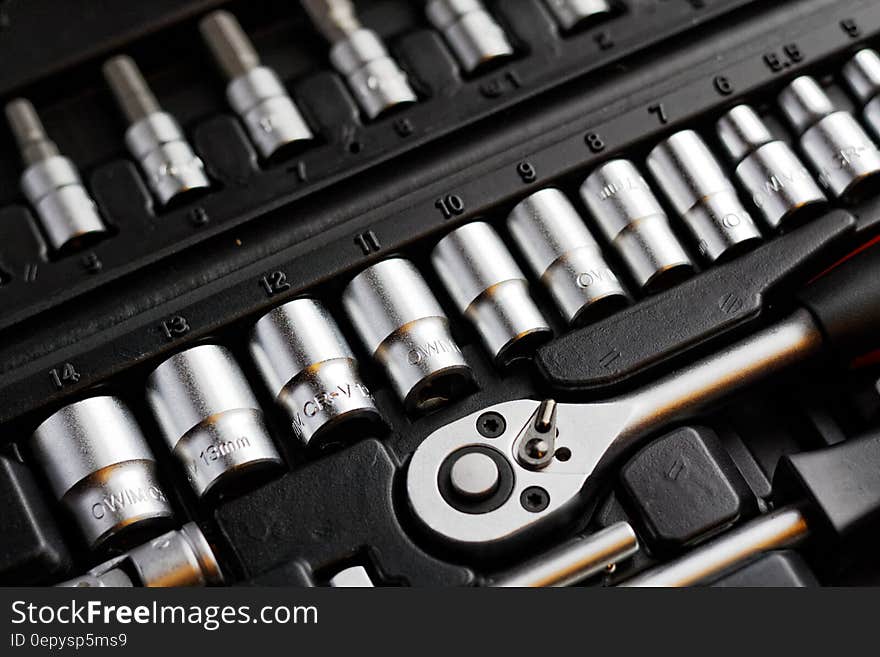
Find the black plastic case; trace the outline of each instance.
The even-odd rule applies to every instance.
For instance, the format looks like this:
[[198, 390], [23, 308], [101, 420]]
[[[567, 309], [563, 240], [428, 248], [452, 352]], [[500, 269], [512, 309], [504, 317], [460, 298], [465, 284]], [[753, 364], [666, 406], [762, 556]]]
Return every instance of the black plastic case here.
[[[479, 563], [441, 553], [414, 526], [398, 487], [408, 455], [434, 428], [487, 404], [523, 396], [550, 395], [569, 400], [598, 398], [634, 386], [781, 317], [795, 306], [793, 292], [846, 252], [878, 234], [880, 199], [837, 209], [784, 236], [766, 230], [762, 246], [726, 264], [707, 268], [671, 290], [645, 298], [606, 320], [572, 332], [556, 324], [557, 339], [506, 373], [496, 370], [433, 276], [425, 254], [448, 229], [479, 217], [500, 226], [513, 204], [535, 190], [557, 185], [575, 200], [577, 186], [597, 164], [618, 155], [640, 162], [656, 141], [682, 127], [697, 129], [717, 151], [712, 126], [723, 111], [742, 101], [755, 105], [783, 138], [793, 142], [776, 113], [775, 98], [785, 83], [803, 72], [819, 77], [843, 107], [854, 107], [838, 77], [844, 61], [861, 46], [880, 45], [880, 6], [870, 0], [757, 2], [746, 0], [621, 0], [616, 14], [574, 33], [561, 34], [540, 0], [499, 0], [487, 3], [516, 44], [515, 58], [483, 74], [465, 77], [414, 1], [382, 0], [360, 2], [363, 22], [383, 36], [420, 95], [419, 104], [367, 122], [326, 58], [327, 48], [295, 3], [152, 0], [146, 4], [83, 0], [64, 3], [34, 0], [0, 5], [0, 93], [6, 101], [20, 94], [32, 99], [61, 151], [76, 162], [112, 233], [86, 251], [60, 256], [49, 251], [18, 189], [20, 162], [8, 133], [0, 135], [0, 436], [15, 458], [38, 422], [59, 406], [103, 388], [129, 401], [150, 435], [157, 435], [143, 404], [143, 377], [169, 354], [205, 340], [230, 346], [259, 390], [244, 349], [244, 333], [263, 312], [306, 291], [324, 299], [350, 339], [354, 335], [337, 302], [343, 285], [364, 266], [393, 254], [405, 254], [417, 264], [455, 322], [453, 329], [477, 375], [479, 389], [463, 400], [422, 418], [407, 417], [366, 353], [356, 352], [391, 428], [387, 434], [360, 437], [352, 447], [316, 455], [296, 445], [279, 414], [272, 415], [276, 441], [283, 449], [291, 471], [260, 489], [223, 502], [216, 513], [198, 506], [159, 440], [152, 441], [178, 494], [179, 518], [197, 518], [215, 541], [219, 555], [237, 582], [318, 584], [347, 563], [363, 563], [384, 584], [462, 585], [505, 565]], [[759, 511], [779, 456], [851, 435], [878, 421], [870, 371], [829, 371], [755, 394], [701, 421], [713, 427], [754, 497], [742, 518]], [[266, 63], [277, 70], [317, 135], [316, 143], [281, 161], [262, 162], [223, 99], [224, 82], [201, 42], [195, 22], [220, 5], [237, 15]], [[165, 109], [178, 118], [212, 178], [212, 190], [185, 206], [157, 209], [123, 146], [124, 125], [99, 74], [102, 60], [121, 51], [136, 58]], [[78, 571], [94, 563], [68, 532]], [[619, 492], [611, 481], [609, 499], [591, 521], [601, 524]], [[545, 293], [533, 285], [534, 295], [548, 317], [556, 317]], [[838, 578], [833, 562], [820, 573], [827, 584]], [[641, 522], [625, 499], [620, 511]]]

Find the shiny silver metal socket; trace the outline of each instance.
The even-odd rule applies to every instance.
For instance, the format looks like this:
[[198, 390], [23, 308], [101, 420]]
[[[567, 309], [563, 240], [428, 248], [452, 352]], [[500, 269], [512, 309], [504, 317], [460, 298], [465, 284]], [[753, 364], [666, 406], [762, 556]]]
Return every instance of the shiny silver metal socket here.
[[341, 433], [334, 430], [364, 422], [378, 424], [382, 421], [372, 394], [360, 377], [355, 357], [336, 323], [320, 302], [310, 298], [299, 298], [276, 308], [260, 318], [252, 330], [249, 342], [250, 353], [268, 389], [289, 418], [294, 434], [306, 445], [320, 444], [324, 435]]
[[106, 232], [106, 227], [101, 218], [95, 203], [86, 190], [72, 161], [59, 154], [57, 147], [49, 138], [32, 104], [25, 99], [19, 98], [8, 103], [5, 110], [8, 122], [22, 156], [25, 166], [20, 182], [22, 192], [36, 212], [38, 220], [51, 248], [57, 251], [78, 247], [83, 243]]
[[880, 138], [880, 56], [874, 49], [862, 49], [844, 66], [843, 75], [859, 102], [864, 108], [863, 115], [864, 119], [876, 138]]
[[130, 57], [121, 55], [110, 59], [103, 66], [104, 76], [129, 124], [125, 137], [126, 144], [145, 176], [150, 189], [161, 204], [167, 204], [176, 198], [189, 192], [208, 188], [210, 183], [206, 175], [203, 162], [194, 153], [175, 118], [162, 110], [136, 64]]
[[274, 71], [264, 66], [259, 66], [232, 80], [227, 86], [226, 93], [229, 104], [243, 122], [251, 139], [262, 157], [270, 158], [287, 145], [314, 139], [314, 135], [303, 117]]
[[159, 201], [163, 205], [188, 192], [210, 188], [210, 182], [205, 172], [204, 163], [193, 151], [176, 121], [170, 114], [163, 112], [151, 114], [130, 126], [126, 132], [125, 141], [129, 150], [139, 163], [151, 190]]
[[598, 17], [612, 13], [615, 9], [609, 0], [543, 0], [546, 6], [557, 21], [562, 29], [566, 31], [574, 29]]
[[600, 166], [585, 180], [580, 189], [581, 197], [603, 233], [628, 267], [636, 283], [644, 290], [652, 292], [671, 286], [693, 273], [693, 263], [671, 228], [665, 212], [653, 193], [650, 186], [632, 162], [625, 160], [612, 160]]
[[313, 139], [314, 135], [280, 80], [273, 70], [260, 64], [259, 56], [250, 40], [234, 16], [227, 11], [219, 10], [204, 17], [199, 25], [202, 36], [209, 47], [217, 64], [229, 81], [226, 91], [228, 103], [240, 118], [260, 155], [265, 158], [273, 157], [286, 146]]
[[796, 79], [785, 88], [779, 98], [780, 107], [799, 136], [802, 149], [819, 176], [819, 182], [836, 198], [849, 199], [857, 195], [864, 182], [880, 173], [880, 153], [877, 146], [849, 112], [837, 111], [829, 97], [814, 79], [808, 76], [803, 76]]
[[717, 122], [717, 131], [720, 139], [735, 165], [737, 178], [750, 195], [755, 206], [770, 226], [776, 228], [797, 220], [807, 213], [827, 206], [827, 198], [808, 170], [788, 145], [774, 137], [754, 110], [749, 105], [739, 105], [728, 112]]
[[212, 549], [197, 524], [191, 521], [178, 530], [170, 531], [98, 566], [81, 576], [57, 585], [61, 587], [93, 588], [98, 587], [110, 588], [133, 587], [192, 587], [223, 583], [223, 575]]
[[755, 111], [748, 105], [743, 104], [732, 108], [719, 119], [716, 125], [716, 131], [723, 146], [733, 163], [737, 164], [762, 146], [776, 141], [776, 139]]
[[432, 251], [431, 260], [442, 282], [459, 310], [474, 326], [488, 351], [498, 365], [505, 365], [517, 359], [531, 355], [538, 345], [552, 337], [552, 330], [530, 296], [526, 278], [493, 228], [485, 222], [472, 222], [457, 228], [441, 239]]
[[332, 45], [330, 52], [330, 60], [339, 73], [344, 76], [349, 87], [359, 106], [370, 119], [374, 119], [384, 112], [404, 103], [417, 102], [417, 96], [410, 86], [405, 74], [390, 56], [378, 35], [369, 29], [361, 28], [349, 34]]
[[173, 511], [156, 473], [156, 462], [132, 414], [121, 401], [113, 397], [103, 396], [85, 399], [62, 408], [42, 423], [36, 430], [30, 442], [32, 453], [46, 476], [53, 493], [77, 524], [91, 549], [122, 540], [122, 536], [138, 530], [147, 531], [172, 519]]
[[196, 495], [202, 499], [231, 485], [238, 478], [283, 463], [266, 428], [262, 410], [237, 363], [226, 349], [217, 345], [205, 344], [180, 352], [159, 365], [146, 380], [146, 397], [166, 442], [183, 468]]
[[534, 274], [548, 291], [565, 320], [572, 325], [580, 325], [610, 314], [628, 304], [629, 297], [624, 287], [605, 260], [601, 248], [571, 203], [559, 189], [547, 188], [534, 193], [515, 206], [507, 220], [507, 227]]
[[743, 207], [731, 182], [716, 159], [700, 136], [692, 130], [685, 130], [674, 134], [656, 146], [648, 156], [648, 167], [667, 197], [690, 231], [701, 254], [711, 262], [733, 255], [755, 244], [762, 236], [747, 210]]
[[480, 0], [428, 0], [425, 10], [429, 21], [443, 36], [464, 70], [468, 73], [474, 72], [482, 66], [502, 58], [512, 56], [515, 52], [504, 31], [487, 10]]
[[837, 111], [832, 101], [815, 79], [809, 76], [801, 76], [792, 81], [782, 92], [779, 97], [779, 104], [787, 119], [799, 136], [823, 119]]
[[75, 248], [85, 240], [104, 234], [107, 230], [95, 203], [85, 188], [73, 163], [68, 158], [59, 155], [32, 164], [24, 172], [21, 178], [22, 191], [36, 212], [51, 249], [58, 250]]
[[864, 108], [863, 115], [865, 122], [870, 126], [873, 131], [875, 138], [880, 139], [880, 96], [878, 96], [869, 101]]
[[473, 373], [451, 333], [448, 320], [435, 297], [413, 264], [403, 258], [392, 258], [373, 265], [356, 276], [344, 290], [342, 299], [345, 310], [351, 319], [365, 348], [384, 369], [398, 395], [410, 413], [426, 412], [458, 397], [474, 385]]

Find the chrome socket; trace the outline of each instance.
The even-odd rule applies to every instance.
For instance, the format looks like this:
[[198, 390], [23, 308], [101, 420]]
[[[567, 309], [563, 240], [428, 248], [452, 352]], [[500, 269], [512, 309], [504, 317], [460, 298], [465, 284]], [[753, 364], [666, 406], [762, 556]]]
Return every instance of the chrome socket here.
[[612, 13], [615, 9], [609, 0], [544, 0], [544, 3], [564, 31], [572, 30], [598, 17]]
[[860, 51], [844, 66], [843, 75], [859, 102], [864, 107], [863, 116], [866, 123], [873, 132], [875, 137], [880, 139], [880, 56], [874, 49], [865, 49]]
[[488, 351], [499, 365], [506, 365], [516, 359], [529, 356], [537, 345], [552, 337], [552, 330], [530, 296], [526, 278], [493, 228], [485, 222], [473, 222], [457, 228], [441, 239], [432, 251], [431, 260], [440, 278], [459, 310], [474, 326]]
[[372, 394], [360, 377], [355, 357], [334, 320], [319, 301], [301, 297], [272, 310], [258, 321], [252, 331], [249, 343], [250, 353], [268, 389], [288, 417], [295, 435], [306, 445], [320, 444], [324, 435], [341, 426], [349, 426], [354, 422], [381, 423], [381, 418]]
[[53, 493], [79, 527], [89, 547], [93, 549], [122, 540], [124, 535], [139, 530], [148, 531], [171, 520], [173, 512], [156, 472], [156, 462], [132, 414], [121, 401], [114, 397], [103, 396], [86, 399], [62, 408], [42, 423], [36, 430], [30, 442], [33, 455], [45, 474]]
[[834, 197], [847, 199], [856, 195], [863, 182], [880, 173], [880, 152], [875, 144], [849, 112], [836, 110], [830, 98], [812, 77], [803, 76], [794, 80], [784, 89], [779, 98], [779, 103], [788, 120], [800, 138], [801, 147], [819, 176], [819, 181]]
[[187, 192], [208, 188], [210, 184], [202, 160], [195, 155], [182, 130], [173, 116], [162, 110], [133, 60], [126, 56], [118, 56], [106, 61], [103, 67], [104, 76], [120, 107], [130, 125], [125, 134], [125, 140], [128, 150], [137, 161], [146, 178], [149, 188], [161, 204], [166, 204]]
[[299, 142], [311, 140], [315, 137], [274, 71], [264, 66], [259, 66], [232, 80], [227, 87], [226, 94], [229, 104], [243, 122], [252, 140], [261, 155], [265, 158], [270, 158], [284, 146]]
[[438, 302], [413, 264], [403, 258], [392, 258], [373, 265], [356, 276], [343, 291], [343, 305], [366, 349], [384, 369], [398, 395], [410, 413], [425, 412], [442, 405], [459, 396], [474, 385], [473, 374], [460, 349], [450, 333], [449, 322]]
[[166, 204], [188, 192], [210, 188], [210, 184], [202, 161], [192, 150], [177, 122], [169, 113], [159, 112], [150, 115], [131, 125], [125, 133], [125, 142], [133, 157], [137, 159], [152, 191], [161, 204]]
[[656, 146], [648, 155], [648, 167], [676, 211], [681, 217], [695, 240], [700, 253], [711, 262], [731, 256], [761, 240], [761, 233], [739, 199], [736, 191], [717, 160], [699, 135], [691, 130], [685, 130], [674, 134]]
[[720, 139], [736, 167], [736, 175], [743, 186], [750, 194], [754, 204], [771, 227], [776, 228], [795, 220], [806, 212], [827, 206], [827, 198], [809, 171], [786, 143], [775, 138], [754, 110], [749, 105], [739, 105], [728, 112], [717, 122], [717, 131]]
[[60, 587], [94, 588], [99, 587], [111, 588], [134, 587], [192, 587], [223, 583], [223, 576], [212, 549], [196, 523], [190, 521], [180, 529], [168, 532], [94, 568], [84, 575], [56, 585]]
[[644, 290], [651, 292], [666, 288], [693, 273], [693, 263], [672, 230], [665, 212], [651, 190], [650, 186], [632, 162], [625, 160], [613, 160], [602, 165], [587, 178], [580, 188], [580, 195], [602, 232], [626, 264], [636, 283]]
[[504, 31], [486, 9], [481, 0], [429, 0], [425, 9], [429, 22], [441, 33], [465, 71], [470, 74], [483, 66], [501, 58], [512, 56], [515, 52]]
[[105, 233], [106, 229], [95, 203], [86, 190], [74, 165], [71, 160], [59, 154], [57, 147], [48, 137], [36, 111], [29, 101], [20, 98], [12, 101], [6, 105], [6, 116], [26, 167], [20, 181], [21, 190], [35, 211], [40, 224], [51, 248], [57, 251], [79, 247], [83, 242]]
[[36, 212], [51, 248], [57, 251], [79, 246], [82, 241], [106, 233], [106, 228], [98, 212], [97, 206], [86, 190], [72, 161], [59, 155], [35, 163], [25, 169], [21, 179], [22, 191]]
[[314, 139], [314, 135], [274, 70], [260, 64], [259, 57], [249, 39], [234, 16], [228, 12], [221, 10], [207, 15], [200, 23], [200, 30], [215, 59], [229, 81], [226, 91], [227, 101], [241, 120], [260, 155], [265, 158], [272, 158], [285, 146]]
[[401, 104], [416, 102], [417, 96], [410, 86], [405, 74], [389, 55], [383, 43], [377, 34], [370, 29], [360, 28], [348, 34], [332, 45], [330, 52], [330, 60], [336, 70], [345, 77], [348, 86], [360, 107], [371, 120], [383, 113]]
[[283, 463], [266, 429], [262, 411], [240, 368], [226, 349], [217, 345], [205, 344], [176, 354], [157, 367], [146, 380], [146, 397], [166, 442], [181, 465], [196, 495], [202, 499], [230, 485], [238, 478]]
[[587, 228], [571, 203], [559, 189], [547, 188], [534, 193], [515, 206], [507, 220], [507, 227], [534, 274], [548, 291], [568, 324], [580, 325], [618, 310], [628, 303], [629, 298], [623, 286], [605, 260], [600, 246]]

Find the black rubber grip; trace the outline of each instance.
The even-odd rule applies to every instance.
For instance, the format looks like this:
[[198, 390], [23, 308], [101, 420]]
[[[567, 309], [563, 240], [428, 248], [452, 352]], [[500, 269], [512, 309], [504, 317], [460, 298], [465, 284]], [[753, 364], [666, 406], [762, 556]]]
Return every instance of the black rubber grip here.
[[811, 313], [824, 334], [828, 348], [840, 359], [848, 360], [880, 347], [880, 241], [857, 253], [806, 287], [799, 295], [800, 301]]
[[778, 464], [773, 481], [774, 499], [780, 504], [806, 500], [811, 518], [821, 521], [819, 526], [810, 525], [812, 530], [830, 534], [838, 540], [869, 526], [880, 517], [880, 433], [875, 432], [826, 449], [785, 456]]
[[757, 322], [770, 296], [790, 298], [803, 284], [840, 254], [840, 243], [851, 237], [856, 220], [846, 211], [834, 211], [733, 261], [711, 269], [672, 289], [647, 299], [602, 321], [559, 337], [540, 349], [535, 357], [538, 368], [552, 389], [567, 392], [609, 392], [661, 368], [667, 368], [675, 361], [686, 362], [692, 352], [735, 331], [745, 331], [750, 323]]

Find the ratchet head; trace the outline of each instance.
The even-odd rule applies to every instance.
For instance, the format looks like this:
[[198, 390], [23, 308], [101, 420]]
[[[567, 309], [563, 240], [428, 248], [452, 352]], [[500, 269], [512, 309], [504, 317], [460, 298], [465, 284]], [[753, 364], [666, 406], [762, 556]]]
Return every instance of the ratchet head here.
[[[407, 472], [407, 494], [414, 513], [429, 530], [452, 547], [489, 552], [567, 521], [583, 507], [586, 481], [606, 462], [613, 459], [637, 411], [636, 405], [626, 399], [594, 404], [559, 404], [529, 400], [516, 400], [489, 407], [441, 428], [429, 436], [414, 453]], [[546, 440], [553, 452], [544, 459], [523, 459], [523, 441], [535, 440], [535, 426], [543, 428], [542, 419], [555, 425], [554, 435]]]

